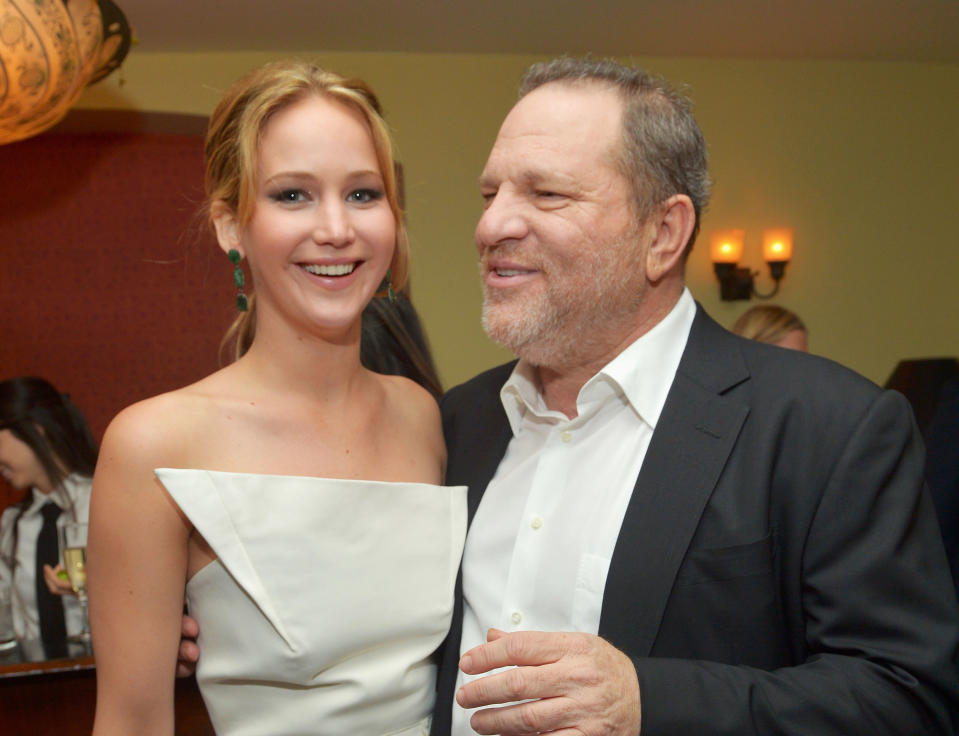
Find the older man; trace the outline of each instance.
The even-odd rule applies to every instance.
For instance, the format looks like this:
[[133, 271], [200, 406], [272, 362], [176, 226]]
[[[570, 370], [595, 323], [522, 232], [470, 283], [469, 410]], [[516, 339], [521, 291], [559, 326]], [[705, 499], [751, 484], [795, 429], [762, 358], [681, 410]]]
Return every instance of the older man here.
[[520, 362], [492, 370], [449, 392], [442, 403], [449, 456], [448, 483], [470, 485], [471, 524], [462, 569], [462, 610], [456, 614], [442, 671], [433, 733], [527, 734], [829, 734], [949, 734], [957, 722], [957, 610], [931, 506], [922, 491], [922, 455], [905, 400], [826, 360], [735, 338], [707, 317], [684, 288], [684, 263], [708, 195], [705, 147], [686, 100], [663, 82], [616, 63], [564, 60], [532, 67], [497, 139], [480, 181], [486, 207], [476, 231], [485, 293], [484, 320], [489, 336], [514, 350]]

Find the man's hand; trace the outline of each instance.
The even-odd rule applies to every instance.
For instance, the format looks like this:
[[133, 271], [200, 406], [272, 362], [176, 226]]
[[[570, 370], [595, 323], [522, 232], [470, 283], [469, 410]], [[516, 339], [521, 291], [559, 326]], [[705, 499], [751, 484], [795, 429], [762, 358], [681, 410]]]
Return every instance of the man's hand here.
[[492, 628], [488, 633], [488, 643], [471, 649], [460, 659], [460, 668], [469, 675], [483, 674], [499, 667], [515, 666], [509, 670], [477, 679], [464, 685], [456, 695], [457, 702], [465, 709], [530, 700], [524, 703], [477, 711], [471, 718], [471, 727], [480, 734], [532, 734], [543, 732], [573, 736], [638, 736], [641, 723], [640, 691], [635, 670], [629, 658], [600, 637], [579, 633], [515, 632], [510, 634]]
[[198, 622], [184, 613], [181, 623], [181, 640], [179, 645], [176, 677], [188, 677], [194, 674], [199, 655], [199, 649], [195, 641], [199, 632]]

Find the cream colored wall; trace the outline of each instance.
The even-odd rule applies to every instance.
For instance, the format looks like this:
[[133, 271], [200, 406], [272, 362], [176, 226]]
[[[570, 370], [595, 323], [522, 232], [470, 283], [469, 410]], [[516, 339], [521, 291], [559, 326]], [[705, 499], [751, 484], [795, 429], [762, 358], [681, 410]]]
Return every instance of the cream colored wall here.
[[[921, 64], [724, 61], [656, 58], [635, 61], [689, 88], [710, 149], [715, 191], [702, 231], [735, 226], [747, 229], [745, 263], [761, 270], [760, 289], [770, 285], [758, 244], [761, 228], [788, 224], [796, 229], [796, 251], [777, 301], [799, 313], [811, 329], [811, 349], [849, 366], [882, 383], [900, 358], [959, 354], [958, 237], [953, 221], [959, 208], [959, 135], [959, 66]], [[414, 248], [414, 298], [428, 329], [444, 383], [452, 385], [510, 356], [485, 338], [479, 326], [480, 296], [471, 234], [481, 206], [475, 182], [503, 116], [515, 98], [516, 80], [533, 56], [311, 54], [338, 72], [365, 77], [379, 93], [396, 135], [405, 174], [409, 222]], [[236, 77], [274, 54], [147, 54], [134, 51], [123, 66], [124, 85], [114, 76], [86, 91], [78, 106], [208, 114], [225, 88]], [[723, 324], [729, 325], [748, 303], [720, 303], [704, 236], [689, 260], [688, 281], [695, 297]]]

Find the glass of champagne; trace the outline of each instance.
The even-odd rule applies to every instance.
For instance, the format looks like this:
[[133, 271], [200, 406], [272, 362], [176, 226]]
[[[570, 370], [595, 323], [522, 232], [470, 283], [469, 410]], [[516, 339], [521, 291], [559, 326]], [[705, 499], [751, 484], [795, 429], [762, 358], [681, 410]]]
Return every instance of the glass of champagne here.
[[59, 541], [65, 569], [74, 592], [77, 596], [82, 608], [82, 629], [80, 633], [68, 636], [68, 641], [86, 643], [90, 642], [90, 636], [88, 618], [88, 606], [86, 588], [85, 553], [87, 538], [88, 524], [68, 521], [59, 528]]

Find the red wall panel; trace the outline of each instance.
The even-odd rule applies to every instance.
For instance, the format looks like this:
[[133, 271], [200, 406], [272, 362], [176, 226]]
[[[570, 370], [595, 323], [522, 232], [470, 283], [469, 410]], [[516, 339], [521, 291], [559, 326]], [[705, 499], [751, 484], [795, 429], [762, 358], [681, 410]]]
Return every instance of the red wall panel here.
[[235, 313], [232, 268], [199, 214], [202, 203], [202, 135], [137, 132], [57, 132], [0, 147], [0, 380], [19, 375], [41, 375], [69, 394], [87, 416], [98, 440], [112, 415], [132, 402], [194, 381], [218, 368], [218, 344]]

